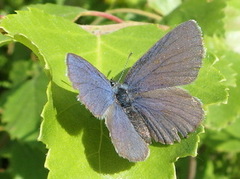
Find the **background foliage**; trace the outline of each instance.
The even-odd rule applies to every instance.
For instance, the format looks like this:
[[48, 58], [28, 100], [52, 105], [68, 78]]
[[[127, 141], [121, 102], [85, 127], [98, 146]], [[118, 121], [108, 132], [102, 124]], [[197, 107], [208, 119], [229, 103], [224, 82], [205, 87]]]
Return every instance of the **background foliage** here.
[[[9, 1], [0, 2], [1, 27], [0, 42], [0, 173], [0, 178], [48, 178], [93, 178], [223, 178], [240, 178], [240, 135], [239, 131], [240, 125], [240, 97], [239, 93], [240, 79], [240, 46], [239, 42], [240, 32], [240, 2], [236, 0], [173, 0], [169, 1], [163, 0], [103, 1], [47, 0]], [[189, 85], [183, 87], [202, 101], [206, 112], [206, 117], [202, 126], [195, 132], [181, 142], [173, 145], [163, 145], [155, 143], [150, 146], [151, 154], [148, 160], [134, 164], [117, 156], [104, 123], [96, 119], [82, 106], [76, 100], [76, 92], [72, 88], [66, 74], [65, 55], [70, 52], [83, 56], [109, 78], [117, 78], [123, 67], [129, 53], [134, 52], [127, 67], [130, 67], [160, 38], [169, 30], [178, 24], [190, 19], [195, 19], [201, 27], [204, 35], [204, 42], [207, 49], [206, 57], [203, 61], [203, 66], [196, 81]], [[88, 10], [105, 11], [131, 23], [116, 24], [112, 21], [99, 17], [88, 16], [94, 12]], [[76, 23], [92, 25], [79, 27]], [[154, 24], [143, 24], [143, 22], [152, 23]]]

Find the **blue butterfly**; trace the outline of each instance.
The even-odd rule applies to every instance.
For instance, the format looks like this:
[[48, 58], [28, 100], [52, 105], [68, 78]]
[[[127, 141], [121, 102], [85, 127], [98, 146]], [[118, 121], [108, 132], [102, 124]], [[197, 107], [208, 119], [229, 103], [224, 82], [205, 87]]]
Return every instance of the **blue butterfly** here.
[[171, 144], [175, 141], [180, 141], [182, 137], [186, 137], [189, 132], [193, 132], [204, 118], [204, 113], [200, 101], [188, 94], [185, 90], [175, 87], [176, 86], [188, 84], [195, 80], [201, 66], [204, 53], [201, 30], [194, 19], [181, 24], [163, 37], [138, 60], [128, 72], [124, 81], [122, 84], [108, 80], [105, 76], [92, 65], [81, 57], [70, 53], [67, 56], [67, 61], [68, 75], [75, 89], [79, 90], [78, 98], [92, 113], [97, 118], [105, 118], [106, 125], [109, 130], [111, 139], [117, 153], [122, 157], [134, 162], [145, 160], [149, 154], [149, 150], [148, 146], [152, 140], [165, 144]]

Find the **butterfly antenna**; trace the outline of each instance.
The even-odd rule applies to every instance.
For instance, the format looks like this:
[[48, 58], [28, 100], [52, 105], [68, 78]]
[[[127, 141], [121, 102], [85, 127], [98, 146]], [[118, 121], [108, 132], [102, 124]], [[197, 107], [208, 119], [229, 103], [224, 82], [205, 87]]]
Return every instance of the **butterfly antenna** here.
[[122, 72], [120, 78], [119, 78], [117, 83], [119, 83], [122, 78], [124, 73], [126, 69], [126, 67], [132, 54], [134, 53], [132, 51], [128, 56], [127, 60], [125, 64]]

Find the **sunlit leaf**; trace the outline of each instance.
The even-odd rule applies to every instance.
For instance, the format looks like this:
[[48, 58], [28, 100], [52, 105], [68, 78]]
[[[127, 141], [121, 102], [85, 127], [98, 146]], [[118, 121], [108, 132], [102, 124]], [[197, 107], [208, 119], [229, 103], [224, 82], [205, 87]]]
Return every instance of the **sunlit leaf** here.
[[156, 11], [163, 15], [167, 15], [171, 12], [177, 7], [181, 4], [181, 0], [157, 0], [159, 1], [152, 0], [148, 0], [148, 3], [149, 7], [150, 7]]
[[186, 20], [193, 19], [197, 21], [201, 27], [205, 35], [206, 34], [211, 36], [214, 34], [222, 35], [223, 37], [224, 31], [224, 25], [223, 21], [224, 15], [224, 9], [226, 6], [226, 1], [224, 0], [185, 0], [182, 4], [171, 13], [163, 19], [163, 22], [174, 25]]
[[79, 7], [69, 6], [65, 6], [53, 4], [39, 4], [35, 5], [31, 5], [30, 7], [38, 8], [39, 9], [43, 10], [48, 13], [51, 14], [63, 17], [69, 20], [76, 20], [81, 12], [86, 11], [85, 9]]

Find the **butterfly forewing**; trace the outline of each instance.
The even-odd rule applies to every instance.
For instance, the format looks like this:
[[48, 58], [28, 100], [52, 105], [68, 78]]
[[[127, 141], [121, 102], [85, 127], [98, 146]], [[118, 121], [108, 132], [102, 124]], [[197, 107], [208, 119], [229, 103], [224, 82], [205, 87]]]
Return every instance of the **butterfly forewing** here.
[[114, 94], [111, 86], [110, 83], [102, 73], [101, 73], [94, 67], [88, 62], [81, 57], [70, 53], [67, 56], [67, 61], [68, 73], [67, 73], [72, 83], [74, 88], [80, 91], [78, 97], [81, 102], [94, 114], [94, 116], [102, 118], [104, 113], [107, 109], [114, 101]]
[[129, 87], [129, 91], [136, 92], [142, 92], [162, 88], [175, 86], [187, 84], [195, 80], [198, 74], [199, 69], [201, 66], [201, 61], [203, 57], [204, 53], [204, 48], [203, 48], [201, 31], [199, 27], [195, 21], [191, 20], [180, 25], [171, 31], [167, 34], [160, 40], [144, 55], [138, 60], [128, 73], [126, 77], [125, 82]]

